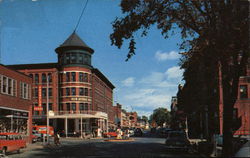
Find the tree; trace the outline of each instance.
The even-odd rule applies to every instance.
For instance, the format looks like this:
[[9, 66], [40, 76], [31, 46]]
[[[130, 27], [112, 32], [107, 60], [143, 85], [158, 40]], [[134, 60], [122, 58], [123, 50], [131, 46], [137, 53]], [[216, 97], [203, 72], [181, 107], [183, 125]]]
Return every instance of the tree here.
[[164, 38], [168, 38], [170, 32], [175, 32], [174, 28], [176, 25], [181, 32], [183, 41], [180, 46], [180, 48], [185, 48], [188, 54], [183, 56], [188, 60], [187, 56], [192, 56], [192, 53], [196, 52], [205, 53], [209, 53], [215, 58], [212, 58], [217, 64], [221, 71], [222, 75], [223, 98], [224, 112], [223, 121], [224, 119], [223, 130], [223, 157], [230, 157], [232, 154], [232, 133], [233, 107], [237, 98], [239, 78], [244, 72], [249, 55], [249, 21], [248, 17], [249, 7], [249, 1], [229, 0], [222, 0], [218, 1], [212, 0], [122, 0], [120, 5], [122, 11], [126, 16], [122, 18], [118, 18], [112, 23], [113, 27], [113, 33], [110, 35], [111, 43], [119, 48], [123, 45], [123, 40], [130, 40], [129, 45], [129, 51], [127, 56], [127, 60], [135, 54], [136, 44], [134, 33], [141, 30], [141, 37], [146, 36], [151, 26], [156, 25], [159, 30], [161, 31]]
[[170, 122], [170, 114], [167, 110], [166, 108], [158, 108], [154, 110], [152, 115], [151, 118], [151, 122], [154, 120], [157, 124], [157, 125], [162, 127], [164, 123], [165, 123], [169, 124]]
[[143, 121], [148, 122], [148, 117], [143, 115], [142, 118], [142, 120], [145, 120]]

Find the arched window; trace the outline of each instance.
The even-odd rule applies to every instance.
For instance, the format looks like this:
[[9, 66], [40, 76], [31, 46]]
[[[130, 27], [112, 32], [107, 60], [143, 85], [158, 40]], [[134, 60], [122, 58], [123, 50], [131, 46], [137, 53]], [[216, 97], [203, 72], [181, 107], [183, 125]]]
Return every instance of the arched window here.
[[39, 82], [39, 74], [35, 74], [35, 83], [38, 84]]
[[46, 76], [47, 75], [43, 73], [42, 76], [42, 83], [46, 83], [47, 81]]
[[50, 84], [52, 81], [52, 74], [50, 73], [48, 73], [48, 77]]

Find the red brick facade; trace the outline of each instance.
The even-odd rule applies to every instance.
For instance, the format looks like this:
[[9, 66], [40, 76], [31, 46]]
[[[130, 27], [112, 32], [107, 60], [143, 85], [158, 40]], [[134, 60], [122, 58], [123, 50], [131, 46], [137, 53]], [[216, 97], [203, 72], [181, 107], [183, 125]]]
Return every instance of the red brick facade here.
[[[32, 102], [31, 97], [32, 99], [31, 89], [32, 81], [30, 77], [18, 72], [12, 70], [2, 65], [0, 65], [0, 112], [1, 122], [0, 132], [8, 131], [19, 132], [30, 136], [32, 132]], [[7, 125], [12, 123], [11, 122], [11, 121], [13, 121], [12, 125]], [[30, 138], [29, 136], [29, 141], [31, 140]]]

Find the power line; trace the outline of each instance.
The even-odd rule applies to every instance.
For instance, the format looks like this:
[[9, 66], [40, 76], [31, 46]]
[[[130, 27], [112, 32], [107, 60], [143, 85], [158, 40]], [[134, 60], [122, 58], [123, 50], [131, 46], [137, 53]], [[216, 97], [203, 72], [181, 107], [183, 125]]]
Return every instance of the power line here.
[[82, 11], [76, 26], [74, 30], [74, 32], [75, 32], [80, 22], [84, 12], [87, 6], [88, 2], [88, 0], [87, 0], [84, 6], [83, 7]]

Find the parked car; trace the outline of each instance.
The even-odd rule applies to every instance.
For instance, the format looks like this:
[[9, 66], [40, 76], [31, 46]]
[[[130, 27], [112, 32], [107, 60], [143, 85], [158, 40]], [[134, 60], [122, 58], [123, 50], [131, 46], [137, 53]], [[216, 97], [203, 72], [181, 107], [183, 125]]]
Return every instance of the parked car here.
[[109, 129], [108, 132], [104, 133], [103, 134], [104, 137], [117, 137], [117, 132], [115, 130], [111, 129]]
[[186, 132], [180, 131], [172, 131], [168, 133], [168, 137], [166, 139], [165, 143], [167, 147], [168, 150], [175, 150], [188, 151], [190, 149], [191, 145], [185, 133]]
[[26, 142], [23, 138], [19, 133], [0, 133], [0, 150], [2, 153], [2, 154], [6, 155], [7, 152], [10, 152], [17, 151], [18, 154], [22, 148], [26, 148]]
[[141, 128], [136, 128], [134, 132], [134, 136], [137, 136], [135, 137], [140, 136], [138, 137], [143, 136], [143, 132]]

